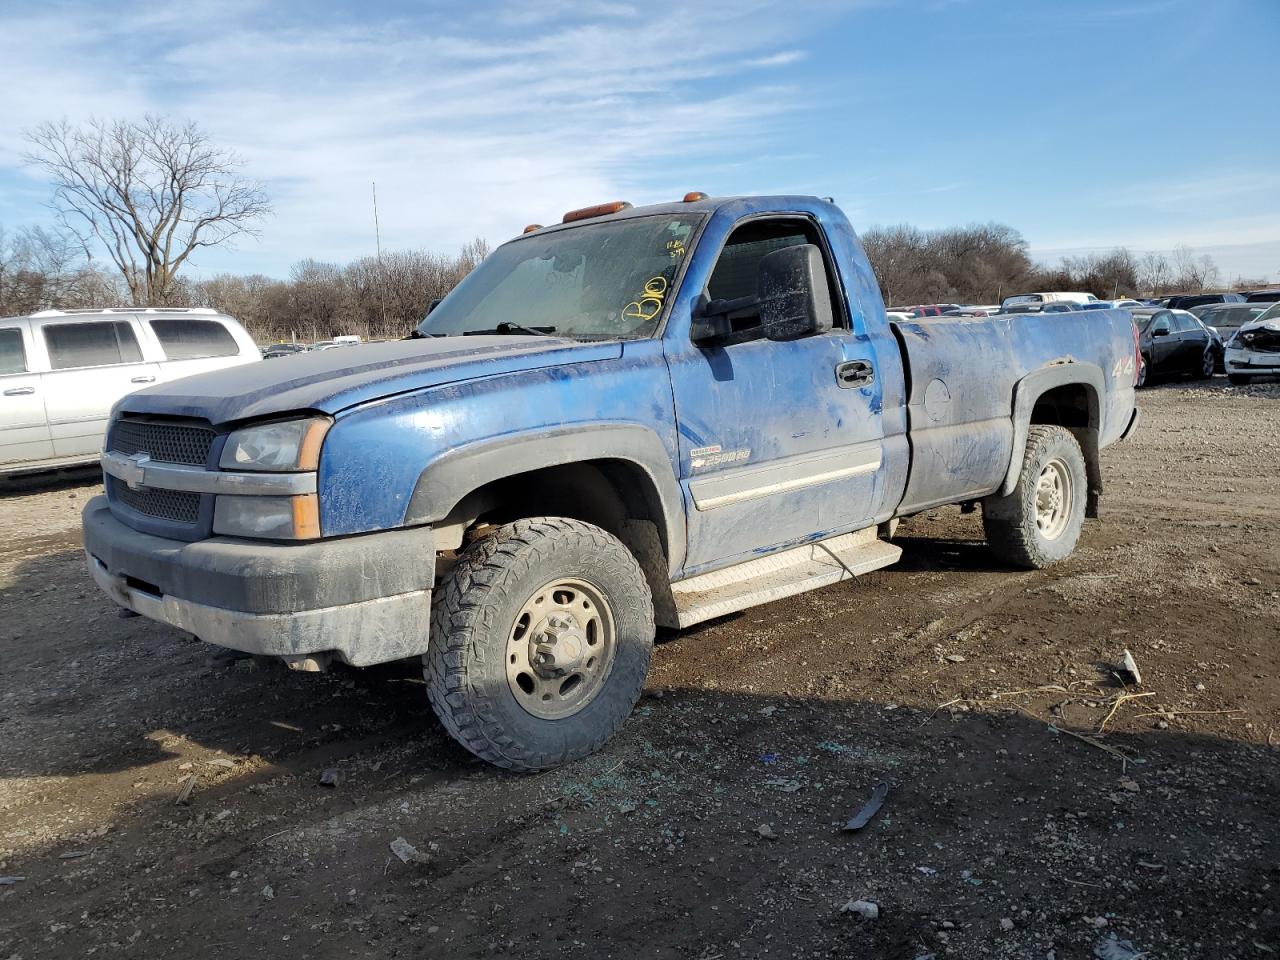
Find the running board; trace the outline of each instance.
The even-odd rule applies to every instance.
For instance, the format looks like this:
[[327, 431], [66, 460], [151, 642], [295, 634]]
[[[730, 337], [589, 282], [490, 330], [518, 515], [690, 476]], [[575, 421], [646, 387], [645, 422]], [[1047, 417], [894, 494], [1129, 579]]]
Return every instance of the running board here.
[[878, 539], [875, 526], [863, 530], [792, 548], [779, 553], [673, 583], [671, 587], [680, 627], [684, 628], [703, 621], [849, 579], [894, 563], [901, 557], [901, 548]]

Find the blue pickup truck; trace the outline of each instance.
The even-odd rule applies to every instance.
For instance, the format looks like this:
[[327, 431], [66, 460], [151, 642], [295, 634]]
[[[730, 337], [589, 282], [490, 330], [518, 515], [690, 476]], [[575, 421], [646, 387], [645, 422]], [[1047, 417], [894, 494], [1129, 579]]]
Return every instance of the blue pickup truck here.
[[402, 341], [308, 354], [188, 378], [132, 393], [114, 409], [103, 457], [106, 491], [84, 509], [84, 542], [92, 577], [119, 605], [223, 647], [279, 657], [300, 671], [422, 657], [430, 702], [449, 732], [480, 758], [521, 771], [545, 770], [595, 751], [624, 723], [645, 682], [656, 626], [677, 629], [884, 567], [901, 556], [891, 539], [898, 519], [945, 503], [980, 504], [992, 553], [1012, 567], [1040, 568], [1069, 556], [1103, 492], [1098, 451], [1134, 430], [1137, 357], [1133, 323], [1124, 311], [888, 321], [871, 267], [849, 222], [832, 202], [806, 197], [709, 198], [693, 193], [680, 202], [636, 208], [621, 202], [569, 212], [558, 225], [534, 226], [493, 252]]

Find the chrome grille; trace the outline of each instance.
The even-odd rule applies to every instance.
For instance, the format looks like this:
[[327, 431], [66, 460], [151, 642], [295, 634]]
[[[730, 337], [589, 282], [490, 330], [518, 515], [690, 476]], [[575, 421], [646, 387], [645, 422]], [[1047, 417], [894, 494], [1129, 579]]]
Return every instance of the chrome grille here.
[[147, 516], [184, 524], [195, 524], [199, 517], [202, 496], [197, 493], [145, 487], [132, 489], [126, 484], [112, 477], [110, 481], [111, 498], [137, 512]]
[[211, 428], [197, 425], [122, 419], [114, 424], [111, 431], [110, 449], [129, 456], [138, 453], [146, 453], [155, 461], [202, 466], [206, 464], [215, 435]]

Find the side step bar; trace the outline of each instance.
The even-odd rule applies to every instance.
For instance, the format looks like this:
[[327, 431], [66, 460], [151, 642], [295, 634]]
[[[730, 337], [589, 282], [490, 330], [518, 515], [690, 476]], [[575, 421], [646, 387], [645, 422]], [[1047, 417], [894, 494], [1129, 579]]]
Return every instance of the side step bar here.
[[703, 621], [849, 579], [894, 563], [901, 557], [901, 548], [877, 538], [877, 528], [871, 528], [796, 547], [772, 555], [676, 582], [671, 585], [680, 627], [684, 628]]

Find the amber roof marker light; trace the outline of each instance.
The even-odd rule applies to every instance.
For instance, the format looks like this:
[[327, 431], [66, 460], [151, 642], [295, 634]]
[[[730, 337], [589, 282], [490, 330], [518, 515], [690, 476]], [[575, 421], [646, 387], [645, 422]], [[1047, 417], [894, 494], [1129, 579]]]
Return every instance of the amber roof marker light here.
[[708, 194], [700, 191], [690, 191], [684, 195], [683, 202], [689, 203], [709, 199]]
[[539, 224], [529, 224], [523, 229], [522, 233], [527, 234], [533, 232], [537, 230], [542, 229], [543, 225]]
[[609, 215], [624, 210], [632, 208], [632, 204], [625, 201], [614, 201], [593, 206], [581, 208], [567, 212], [562, 219], [562, 223], [568, 223], [580, 220]]

